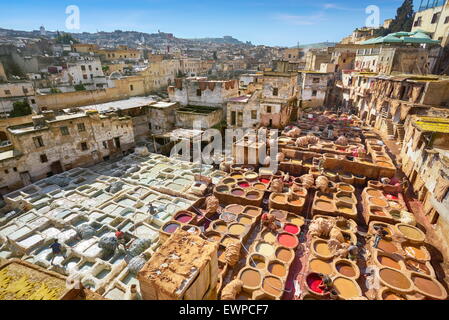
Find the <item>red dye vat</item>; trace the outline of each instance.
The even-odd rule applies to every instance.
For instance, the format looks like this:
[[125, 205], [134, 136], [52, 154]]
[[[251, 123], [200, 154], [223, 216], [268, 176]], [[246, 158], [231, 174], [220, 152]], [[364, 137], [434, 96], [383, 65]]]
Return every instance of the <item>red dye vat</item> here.
[[297, 234], [299, 231], [299, 227], [293, 224], [286, 224], [284, 227], [284, 231], [285, 231], [292, 234]]
[[176, 219], [176, 221], [178, 221], [182, 223], [187, 223], [193, 218], [190, 215], [186, 214], [180, 214]]
[[269, 184], [270, 182], [270, 180], [265, 178], [260, 178], [259, 181], [265, 184]]
[[240, 182], [238, 185], [243, 188], [247, 188], [251, 185], [247, 182]]
[[324, 292], [320, 287], [320, 286], [323, 282], [321, 278], [317, 274], [313, 273], [308, 276], [306, 280], [307, 282], [307, 284], [312, 291], [317, 293], [321, 294]]
[[278, 242], [282, 245], [288, 248], [294, 248], [297, 246], [298, 242], [297, 238], [294, 236], [290, 234], [282, 234], [278, 236]]

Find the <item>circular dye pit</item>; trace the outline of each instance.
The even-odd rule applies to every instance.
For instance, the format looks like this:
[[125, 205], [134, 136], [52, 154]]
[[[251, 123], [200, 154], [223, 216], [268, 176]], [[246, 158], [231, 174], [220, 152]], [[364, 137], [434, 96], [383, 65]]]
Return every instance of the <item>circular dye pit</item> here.
[[256, 180], [258, 178], [258, 174], [253, 172], [250, 172], [245, 174], [245, 178], [249, 180]]
[[262, 239], [267, 242], [274, 243], [276, 239], [276, 236], [270, 231], [264, 231], [262, 234]]
[[227, 225], [224, 223], [216, 223], [215, 225], [214, 223], [213, 230], [214, 230], [221, 233], [224, 233], [228, 231]]
[[291, 234], [293, 234], [295, 235], [299, 233], [300, 229], [297, 225], [293, 224], [285, 224], [283, 230]]
[[254, 254], [250, 256], [248, 260], [248, 264], [257, 269], [261, 270], [265, 269], [266, 265], [265, 261], [265, 257], [261, 255], [255, 254]]
[[233, 189], [231, 192], [232, 195], [237, 196], [243, 196], [245, 193], [246, 192], [242, 189]]
[[261, 196], [260, 192], [252, 191], [247, 193], [246, 198], [250, 200], [255, 200], [260, 198]]
[[388, 253], [398, 253], [399, 251], [395, 244], [391, 241], [388, 241], [383, 239], [381, 240], [380, 240], [377, 248]]
[[307, 190], [304, 188], [298, 188], [294, 190], [294, 193], [302, 197], [306, 197], [307, 195]]
[[265, 185], [270, 183], [270, 179], [264, 178], [259, 178], [259, 181], [264, 184], [265, 184]]
[[328, 275], [332, 274], [332, 269], [331, 264], [327, 262], [320, 259], [312, 259], [309, 263], [309, 267], [310, 271], [323, 274]]
[[217, 192], [224, 193], [229, 192], [229, 187], [227, 186], [217, 186], [216, 189]]
[[278, 235], [277, 239], [280, 244], [288, 248], [296, 248], [299, 243], [299, 242], [296, 236], [289, 234], [285, 233], [281, 233], [283, 234]]
[[272, 202], [273, 201], [277, 203], [284, 204], [287, 202], [287, 197], [284, 195], [276, 195], [272, 198]]
[[415, 285], [423, 294], [428, 295], [432, 297], [440, 297], [443, 293], [439, 283], [432, 279], [427, 277], [416, 275], [412, 275], [412, 280]]
[[165, 226], [164, 225], [163, 231], [167, 233], [172, 233], [176, 231], [180, 226], [179, 224], [175, 223], [170, 223]]
[[226, 178], [228, 179], [224, 179], [223, 182], [224, 184], [228, 185], [232, 185], [236, 183], [236, 180], [231, 178]]
[[349, 279], [341, 277], [338, 277], [340, 278], [335, 279], [333, 283], [335, 289], [342, 298], [347, 299], [354, 298], [360, 296], [360, 290], [357, 284], [353, 281]]
[[234, 224], [229, 227], [228, 232], [229, 234], [239, 236], [243, 234], [245, 232], [246, 228], [243, 224]]
[[239, 182], [238, 185], [240, 188], [246, 188], [250, 187], [250, 186], [249, 182], [243, 181], [241, 182]]
[[340, 184], [338, 187], [339, 190], [347, 192], [351, 192], [351, 193], [355, 191], [355, 188], [353, 186], [346, 184]]
[[388, 267], [398, 270], [402, 270], [401, 266], [397, 260], [387, 256], [379, 254], [377, 257], [378, 262], [382, 265]]
[[431, 271], [429, 269], [426, 264], [421, 262], [409, 259], [406, 259], [405, 262], [406, 267], [408, 270], [417, 272], [422, 273], [426, 275], [431, 275]]
[[287, 220], [288, 222], [297, 226], [300, 227], [303, 225], [304, 225], [304, 220], [301, 218], [295, 216], [289, 215], [287, 218]]
[[424, 247], [409, 245], [408, 246], [404, 246], [404, 250], [407, 254], [408, 255], [418, 260], [427, 260], [429, 255], [428, 255], [427, 251]]
[[230, 205], [225, 208], [225, 211], [229, 212], [233, 214], [239, 214], [243, 212], [244, 208], [243, 206], [234, 204], [235, 205]]
[[283, 291], [283, 285], [281, 280], [275, 277], [269, 276], [268, 276], [264, 278], [262, 286], [263, 290], [268, 293], [276, 297], [282, 295]]
[[209, 232], [211, 233], [207, 233], [206, 236], [209, 241], [215, 242], [219, 242], [221, 239], [221, 235], [217, 233]]
[[220, 215], [220, 219], [228, 223], [231, 222], [235, 221], [237, 217], [237, 215], [233, 213], [228, 212], [224, 212]]
[[374, 189], [368, 189], [366, 192], [369, 196], [379, 198], [383, 196], [382, 192], [378, 190]]
[[394, 288], [398, 288], [402, 290], [408, 290], [410, 289], [412, 285], [410, 280], [402, 273], [396, 270], [388, 268], [384, 268], [380, 270], [379, 275], [382, 280], [388, 285], [393, 287]]
[[330, 250], [326, 241], [315, 241], [314, 245], [314, 249], [317, 254], [325, 258], [332, 257], [332, 254]]
[[350, 263], [349, 262], [339, 261], [341, 262], [337, 262], [335, 266], [337, 271], [342, 275], [350, 278], [355, 277], [357, 274], [355, 267]]
[[236, 179], [236, 180], [243, 179], [243, 175], [238, 173], [233, 173], [235, 174], [231, 174], [231, 178]]
[[263, 242], [256, 245], [256, 252], [261, 254], [267, 257], [271, 257], [274, 254], [275, 250], [273, 246], [268, 243]]
[[385, 200], [380, 198], [374, 197], [373, 197], [369, 199], [369, 202], [374, 205], [381, 207], [386, 207], [388, 206], [388, 202]]
[[354, 209], [351, 207], [344, 206], [338, 205], [337, 206], [337, 210], [342, 213], [347, 214], [354, 214]]
[[320, 286], [323, 282], [321, 277], [318, 274], [314, 273], [310, 273], [306, 278], [306, 282], [311, 291], [315, 293], [321, 294], [323, 293], [323, 289], [320, 288]]
[[354, 204], [355, 202], [352, 197], [345, 195], [337, 195], [337, 199], [340, 201], [341, 201], [349, 203]]
[[253, 221], [252, 218], [245, 216], [239, 216], [238, 221], [240, 223], [244, 225], [251, 225]]
[[278, 248], [275, 255], [278, 260], [285, 262], [290, 262], [294, 254], [292, 251], [285, 248]]
[[289, 204], [294, 206], [301, 207], [304, 205], [305, 201], [305, 199], [304, 198], [300, 198], [300, 199], [289, 201]]
[[286, 218], [287, 213], [283, 211], [279, 210], [272, 210], [270, 213], [274, 215], [277, 218], [275, 219], [281, 220]]
[[409, 225], [401, 224], [397, 226], [397, 229], [408, 239], [412, 241], [423, 242], [425, 239], [425, 234], [419, 229]]
[[260, 272], [256, 270], [251, 268], [248, 268], [243, 270], [240, 276], [240, 280], [242, 281], [244, 286], [252, 288], [256, 288], [260, 286], [262, 278]]
[[253, 183], [253, 187], [256, 189], [261, 190], [266, 190], [266, 188], [265, 184], [261, 183], [256, 183], [254, 185]]
[[288, 271], [286, 267], [283, 263], [277, 262], [271, 262], [268, 267], [268, 271], [272, 274], [281, 278], [287, 276], [287, 271]]
[[384, 291], [382, 295], [382, 299], [385, 300], [407, 300], [406, 298], [394, 292], [387, 290], [389, 291]]
[[319, 210], [326, 211], [333, 211], [334, 209], [334, 207], [331, 202], [319, 200], [315, 202], [315, 208]]
[[177, 215], [175, 219], [176, 221], [187, 224], [188, 223], [193, 219], [193, 216], [187, 213], [182, 213], [178, 215]]
[[244, 212], [244, 213], [253, 217], [257, 217], [260, 213], [260, 210], [253, 208], [247, 208]]
[[378, 216], [386, 217], [387, 215], [383, 210], [379, 209], [371, 209], [371, 214]]
[[333, 199], [332, 195], [320, 193], [318, 193], [317, 198], [320, 200], [329, 201], [333, 200]]

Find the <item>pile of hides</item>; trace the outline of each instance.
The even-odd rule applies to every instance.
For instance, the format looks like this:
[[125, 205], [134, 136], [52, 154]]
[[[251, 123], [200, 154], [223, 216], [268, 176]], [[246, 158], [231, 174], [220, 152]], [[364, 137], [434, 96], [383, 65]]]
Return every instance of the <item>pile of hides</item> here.
[[238, 262], [240, 258], [241, 243], [238, 240], [227, 245], [225, 252], [225, 260], [227, 264], [232, 267], [236, 265]]
[[217, 213], [217, 212], [219, 208], [219, 200], [214, 196], [210, 196], [206, 198], [206, 215], [209, 216], [214, 214]]
[[346, 243], [342, 243], [337, 240], [333, 239], [330, 239], [328, 242], [328, 246], [331, 252], [334, 256], [334, 257], [347, 258], [349, 253], [349, 247], [350, 245]]
[[315, 182], [315, 180], [312, 174], [306, 174], [302, 176], [301, 175], [300, 180], [302, 184], [305, 189], [309, 189], [314, 186]]
[[80, 237], [84, 240], [92, 238], [96, 233], [96, 230], [91, 226], [86, 223], [84, 223], [76, 228], [76, 231]]
[[140, 255], [134, 257], [129, 261], [128, 265], [128, 269], [132, 274], [136, 274], [143, 268], [146, 263], [146, 260]]
[[124, 183], [121, 181], [116, 181], [118, 182], [114, 182], [109, 186], [105, 189], [108, 192], [114, 194], [122, 190]]
[[276, 179], [274, 180], [273, 180], [270, 187], [270, 191], [273, 192], [278, 193], [282, 193], [284, 188], [284, 185], [282, 180], [280, 179]]
[[138, 239], [133, 242], [128, 251], [128, 255], [132, 257], [135, 257], [141, 254], [147, 249], [151, 246], [151, 240], [149, 239]]
[[329, 185], [329, 181], [327, 177], [323, 176], [318, 176], [316, 180], [316, 188], [320, 190], [321, 192], [326, 193], [327, 190]]
[[345, 239], [340, 229], [336, 227], [333, 227], [330, 232], [329, 235], [331, 240], [332, 239], [339, 241], [337, 242], [343, 243]]
[[116, 247], [117, 249], [118, 241], [116, 237], [112, 237], [104, 236], [99, 240], [98, 247], [99, 247], [108, 251], [115, 251]]
[[327, 237], [329, 236], [332, 229], [335, 225], [335, 220], [332, 219], [318, 218], [314, 220], [310, 223], [309, 230], [311, 236], [323, 237]]
[[297, 127], [293, 127], [292, 129], [288, 131], [285, 135], [292, 138], [296, 138], [300, 136], [301, 132], [301, 130]]
[[335, 142], [335, 144], [342, 146], [347, 146], [348, 144], [348, 139], [344, 136], [340, 136]]
[[236, 300], [237, 295], [241, 292], [243, 286], [243, 282], [239, 279], [235, 279], [225, 286], [222, 291], [221, 296], [221, 300]]
[[141, 147], [136, 147], [135, 149], [135, 153], [140, 156], [148, 156], [150, 153], [147, 147], [145, 146]]

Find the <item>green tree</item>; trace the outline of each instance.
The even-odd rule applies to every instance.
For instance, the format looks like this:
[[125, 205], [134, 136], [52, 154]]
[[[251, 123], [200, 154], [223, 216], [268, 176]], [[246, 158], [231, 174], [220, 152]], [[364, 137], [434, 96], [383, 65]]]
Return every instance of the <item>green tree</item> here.
[[30, 115], [32, 112], [32, 110], [27, 100], [22, 100], [24, 101], [17, 101], [13, 103], [13, 110], [10, 114], [9, 116], [10, 118], [23, 116]]
[[388, 29], [389, 33], [404, 31], [408, 32], [411, 31], [413, 25], [414, 15], [413, 4], [413, 0], [404, 0], [403, 4], [397, 9], [397, 13], [395, 18]]
[[85, 91], [86, 89], [84, 85], [82, 84], [78, 84], [74, 86], [74, 89], [77, 91]]
[[71, 34], [65, 33], [60, 34], [59, 31], [55, 39], [55, 42], [59, 44], [64, 44], [79, 43], [79, 41], [77, 39], [73, 38]]

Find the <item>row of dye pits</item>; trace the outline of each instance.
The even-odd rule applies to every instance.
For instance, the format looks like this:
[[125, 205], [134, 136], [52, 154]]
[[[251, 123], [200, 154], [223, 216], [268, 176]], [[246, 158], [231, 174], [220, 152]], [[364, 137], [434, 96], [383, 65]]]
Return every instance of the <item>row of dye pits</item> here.
[[[401, 217], [401, 210], [407, 210], [405, 204], [402, 204], [397, 197], [383, 193], [382, 190], [371, 187], [368, 187], [363, 190], [362, 195], [362, 202], [364, 207], [364, 211], [374, 219], [383, 219], [384, 221], [399, 222]], [[365, 219], [368, 221], [370, 220], [369, 216]]]
[[333, 215], [338, 214], [346, 217], [353, 218], [357, 217], [357, 199], [355, 195], [355, 188], [351, 185], [344, 183], [339, 183], [335, 184], [330, 181], [330, 186], [337, 191], [334, 193], [323, 193], [319, 191], [316, 192], [313, 202], [312, 209], [313, 214], [320, 214], [320, 213]]
[[[357, 264], [350, 260], [334, 257], [328, 245], [328, 238], [320, 237], [311, 237], [308, 235], [308, 245], [310, 249], [308, 259], [308, 266], [304, 269], [309, 271], [305, 277], [303, 277], [307, 290], [312, 296], [319, 299], [324, 298], [324, 291], [319, 287], [323, 281], [317, 274], [323, 274], [332, 278], [334, 287], [340, 299], [348, 299], [360, 297], [362, 295], [362, 291], [357, 281], [360, 276], [360, 270]], [[347, 244], [349, 245], [357, 243], [357, 237], [355, 233], [357, 226], [353, 220], [348, 220], [346, 225], [337, 223], [336, 226], [342, 233]], [[335, 218], [317, 215], [314, 219], [322, 218], [327, 219], [333, 219]]]
[[257, 199], [261, 196], [257, 193], [252, 193], [247, 190], [254, 189], [260, 191], [266, 191], [269, 187], [272, 177], [261, 177], [256, 173], [251, 171], [245, 172], [239, 172], [237, 171], [230, 174], [226, 177], [217, 185], [215, 190], [220, 193], [224, 193], [229, 194], [233, 196], [240, 197], [246, 196], [248, 199], [253, 200]]
[[373, 241], [370, 242], [371, 259], [370, 263], [378, 267], [378, 273], [376, 274], [383, 286], [377, 293], [378, 299], [387, 300], [400, 300], [417, 299], [416, 294], [421, 295], [425, 298], [436, 299], [447, 299], [447, 291], [437, 279], [435, 272], [431, 264], [431, 254], [426, 248], [423, 242], [416, 242], [407, 240], [401, 243], [393, 240], [392, 235], [399, 230], [403, 230], [406, 237], [409, 232], [411, 237], [416, 237], [418, 231], [414, 232], [412, 227], [408, 225], [406, 229], [381, 222], [371, 222], [369, 228], [369, 233], [374, 234], [374, 226], [383, 226], [388, 233], [386, 237], [379, 242], [377, 249], [373, 247]]
[[269, 230], [263, 229], [258, 233], [253, 243], [249, 248], [245, 266], [239, 271], [237, 276], [243, 283], [243, 288], [237, 299], [241, 300], [256, 299], [280, 299], [283, 295], [291, 264], [295, 257], [295, 250], [299, 244], [298, 236], [305, 219], [301, 217], [285, 211], [275, 209], [270, 211], [282, 224], [282, 231], [276, 234]]

